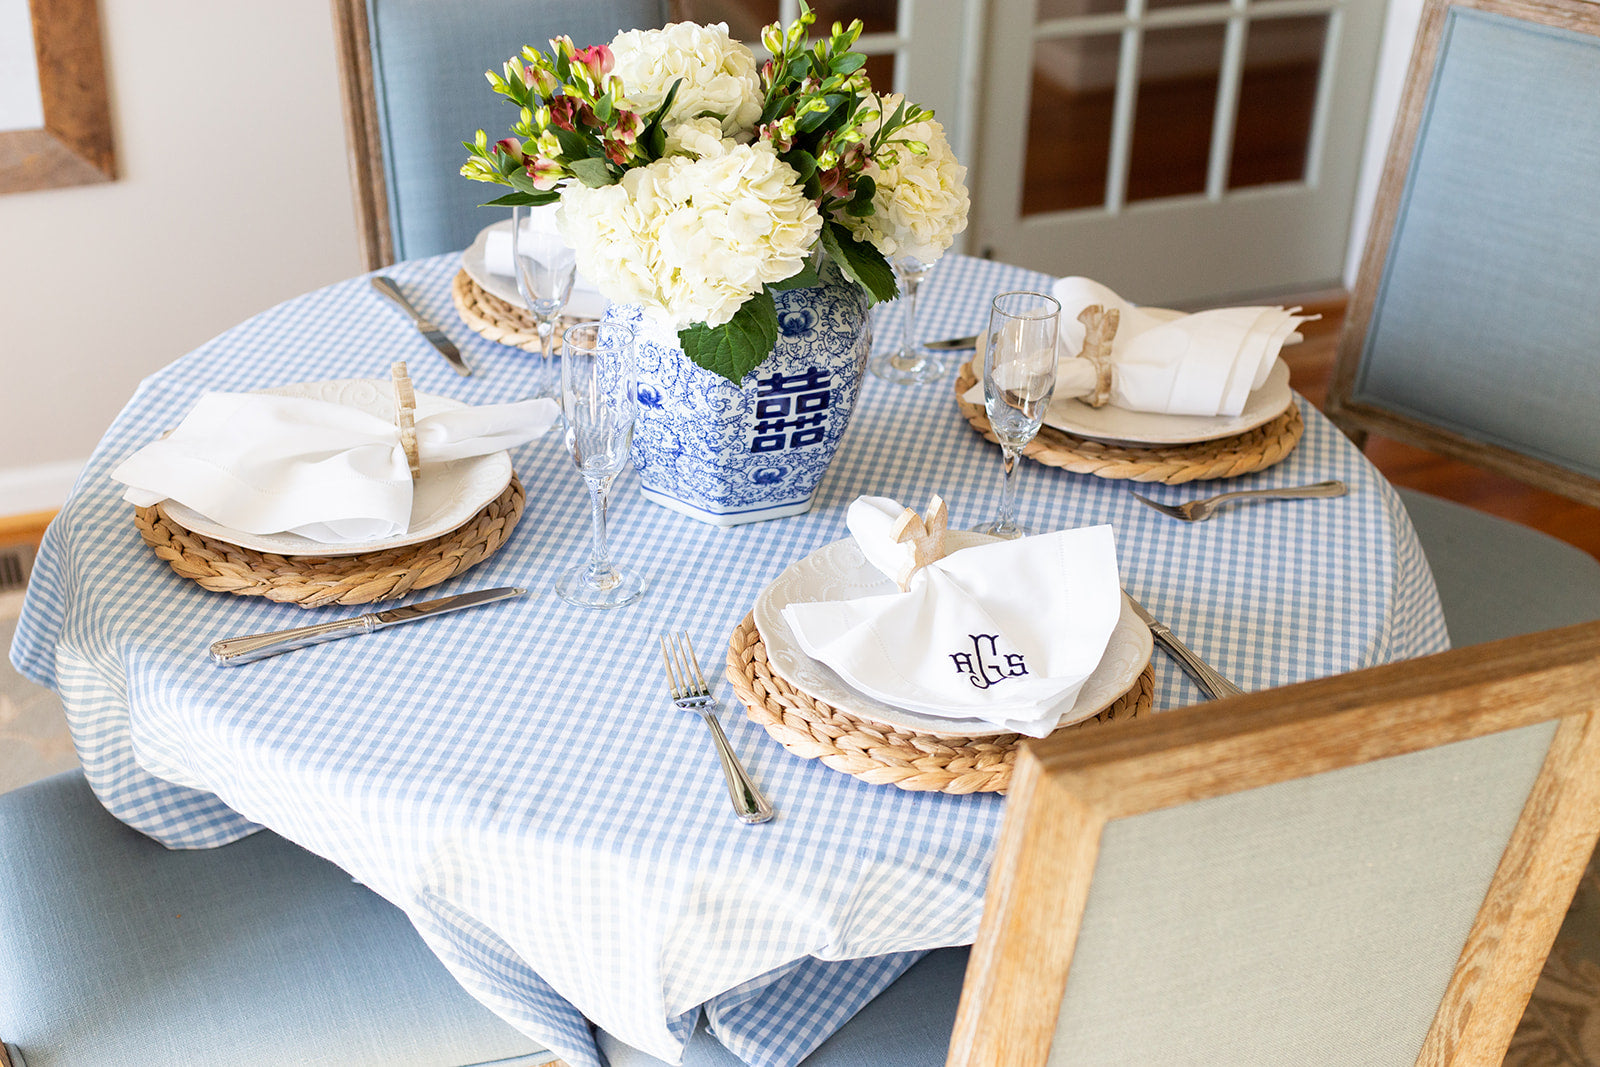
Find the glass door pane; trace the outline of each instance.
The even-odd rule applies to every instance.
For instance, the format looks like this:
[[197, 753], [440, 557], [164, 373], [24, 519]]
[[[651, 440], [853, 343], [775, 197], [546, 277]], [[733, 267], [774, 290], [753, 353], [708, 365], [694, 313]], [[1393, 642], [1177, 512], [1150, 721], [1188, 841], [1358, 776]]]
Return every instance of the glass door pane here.
[[1104, 202], [1111, 144], [1120, 40], [1119, 33], [1041, 40], [1035, 48], [1031, 99], [1029, 103], [1022, 212], [1027, 215], [1101, 206]]
[[1329, 19], [1327, 15], [1255, 20], [1249, 24], [1239, 96], [1228, 188], [1305, 180]]
[[1222, 70], [1225, 28], [1221, 23], [1145, 31], [1142, 48], [1126, 200], [1131, 201], [1205, 193], [1220, 75]]

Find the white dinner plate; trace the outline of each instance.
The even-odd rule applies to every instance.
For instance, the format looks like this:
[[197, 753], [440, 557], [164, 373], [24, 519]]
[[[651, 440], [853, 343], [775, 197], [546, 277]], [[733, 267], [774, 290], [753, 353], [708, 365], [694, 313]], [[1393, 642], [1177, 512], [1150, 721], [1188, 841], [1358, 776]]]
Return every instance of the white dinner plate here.
[[1293, 403], [1289, 370], [1282, 358], [1277, 358], [1262, 386], [1248, 395], [1244, 409], [1239, 415], [1210, 417], [1132, 411], [1112, 405], [1095, 408], [1076, 398], [1054, 398], [1043, 420], [1045, 424], [1077, 436], [1107, 443], [1141, 446], [1190, 444], [1239, 435], [1262, 425], [1281, 415]]
[[[462, 267], [481, 288], [520, 309], [524, 305], [514, 277], [492, 273], [488, 268], [486, 258], [488, 236], [491, 231], [510, 232], [512, 219], [508, 218], [482, 229], [462, 256]], [[576, 280], [563, 315], [579, 318], [600, 319], [610, 302], [581, 275]]]
[[[828, 666], [806, 655], [781, 612], [787, 604], [832, 601], [896, 592], [896, 584], [865, 559], [853, 538], [825, 545], [788, 567], [761, 592], [754, 605], [754, 619], [766, 647], [768, 663], [779, 676], [806, 694], [850, 714], [924, 733], [969, 737], [995, 735], [999, 728], [981, 719], [934, 716], [891, 705], [859, 692]], [[1100, 662], [1069, 707], [1061, 709], [1058, 726], [1070, 725], [1104, 711], [1131, 687], [1152, 658], [1153, 638], [1124, 597], [1121, 614]], [[950, 551], [997, 540], [986, 534], [951, 530], [947, 535]]]
[[[328, 544], [290, 533], [256, 534], [227, 528], [169, 499], [158, 507], [175, 524], [208, 538], [260, 551], [285, 555], [326, 556], [356, 555], [420, 543], [443, 535], [463, 525], [505, 490], [513, 473], [508, 450], [492, 454], [424, 465], [413, 489], [412, 511], [406, 532], [387, 538], [356, 543]], [[270, 394], [340, 403], [389, 420], [394, 415], [393, 383], [378, 379], [347, 379], [321, 382], [299, 383], [261, 391]], [[416, 393], [416, 419], [467, 406], [458, 400]]]

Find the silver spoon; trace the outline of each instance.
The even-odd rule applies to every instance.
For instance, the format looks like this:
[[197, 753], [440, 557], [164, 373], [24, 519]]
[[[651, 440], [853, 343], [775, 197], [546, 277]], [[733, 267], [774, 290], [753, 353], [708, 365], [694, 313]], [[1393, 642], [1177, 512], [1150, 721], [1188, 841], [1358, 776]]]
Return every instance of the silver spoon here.
[[1248, 499], [1290, 499], [1335, 497], [1344, 495], [1348, 488], [1343, 482], [1334, 480], [1297, 487], [1238, 491], [1228, 492], [1175, 505], [1159, 503], [1135, 492], [1131, 495], [1146, 505], [1168, 516], [1187, 522], [1197, 522], [1210, 518], [1221, 505]]

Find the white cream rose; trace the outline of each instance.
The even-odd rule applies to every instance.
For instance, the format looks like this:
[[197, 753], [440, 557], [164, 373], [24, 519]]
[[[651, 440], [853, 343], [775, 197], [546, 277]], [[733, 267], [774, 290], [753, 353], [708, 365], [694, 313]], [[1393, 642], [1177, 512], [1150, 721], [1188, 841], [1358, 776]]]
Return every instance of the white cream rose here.
[[578, 270], [612, 300], [642, 304], [652, 316], [678, 329], [701, 321], [712, 328], [728, 322], [748, 298], [765, 286], [795, 274], [814, 246], [823, 222], [814, 204], [805, 194], [796, 173], [765, 143], [741, 145], [722, 142], [722, 151], [705, 157], [670, 156], [628, 171], [618, 184], [593, 189], [573, 184], [563, 191], [556, 219], [565, 239], [577, 250]]
[[659, 107], [675, 81], [683, 81], [662, 127], [670, 133], [675, 124], [710, 113], [719, 117], [724, 135], [748, 134], [760, 118], [763, 96], [755, 59], [747, 47], [732, 39], [724, 22], [707, 26], [690, 23], [673, 23], [660, 30], [631, 30], [618, 34], [609, 45], [615, 62], [611, 74], [621, 79], [626, 95], [617, 103], [644, 116]]
[[[966, 170], [955, 158], [941, 125], [932, 118], [906, 126], [895, 134], [895, 140], [919, 141], [928, 145], [926, 154], [915, 154], [902, 144], [894, 147], [898, 159], [887, 165], [869, 164], [865, 172], [876, 181], [875, 214], [863, 217], [844, 216], [842, 220], [858, 239], [869, 241], [891, 260], [907, 256], [928, 264], [937, 259], [966, 227], [970, 203], [964, 182]], [[879, 108], [884, 116], [892, 115], [903, 99], [898, 93], [882, 97]], [[865, 131], [870, 135], [876, 132], [877, 124], [870, 124]]]

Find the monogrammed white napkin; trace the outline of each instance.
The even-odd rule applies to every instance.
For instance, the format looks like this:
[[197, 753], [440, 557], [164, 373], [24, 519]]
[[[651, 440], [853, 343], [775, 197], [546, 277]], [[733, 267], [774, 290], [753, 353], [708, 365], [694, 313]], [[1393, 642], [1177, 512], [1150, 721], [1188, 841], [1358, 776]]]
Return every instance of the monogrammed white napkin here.
[[1097, 371], [1089, 361], [1078, 358], [1087, 332], [1077, 316], [1090, 304], [1118, 310], [1120, 321], [1112, 342], [1111, 404], [1131, 410], [1198, 416], [1236, 416], [1243, 411], [1250, 391], [1262, 387], [1283, 345], [1298, 338], [1297, 325], [1315, 317], [1296, 314], [1298, 310], [1264, 306], [1219, 308], [1191, 314], [1133, 306], [1105, 286], [1086, 278], [1070, 277], [1056, 281], [1051, 292], [1060, 303], [1056, 397], [1082, 397], [1094, 392]]
[[[914, 573], [909, 590], [844, 601], [790, 604], [782, 610], [801, 647], [860, 691], [886, 703], [935, 716], [982, 719], [1003, 731], [1043, 737], [1053, 730], [1103, 656], [1121, 611], [1121, 593], [1111, 526], [1104, 525], [964, 548]], [[852, 504], [847, 521], [865, 557], [892, 578], [905, 548], [890, 541], [887, 529], [903, 508], [887, 498], [864, 497]]]
[[[291, 532], [324, 543], [357, 543], [405, 534], [411, 514], [413, 482], [395, 423], [352, 407], [321, 400], [250, 393], [208, 393], [172, 433], [132, 454], [111, 475], [128, 486], [123, 499], [142, 507], [171, 499], [230, 529], [257, 534]], [[445, 411], [414, 421], [424, 471], [432, 464], [498, 452], [541, 436], [555, 424], [561, 411], [553, 400], [544, 399]]]

